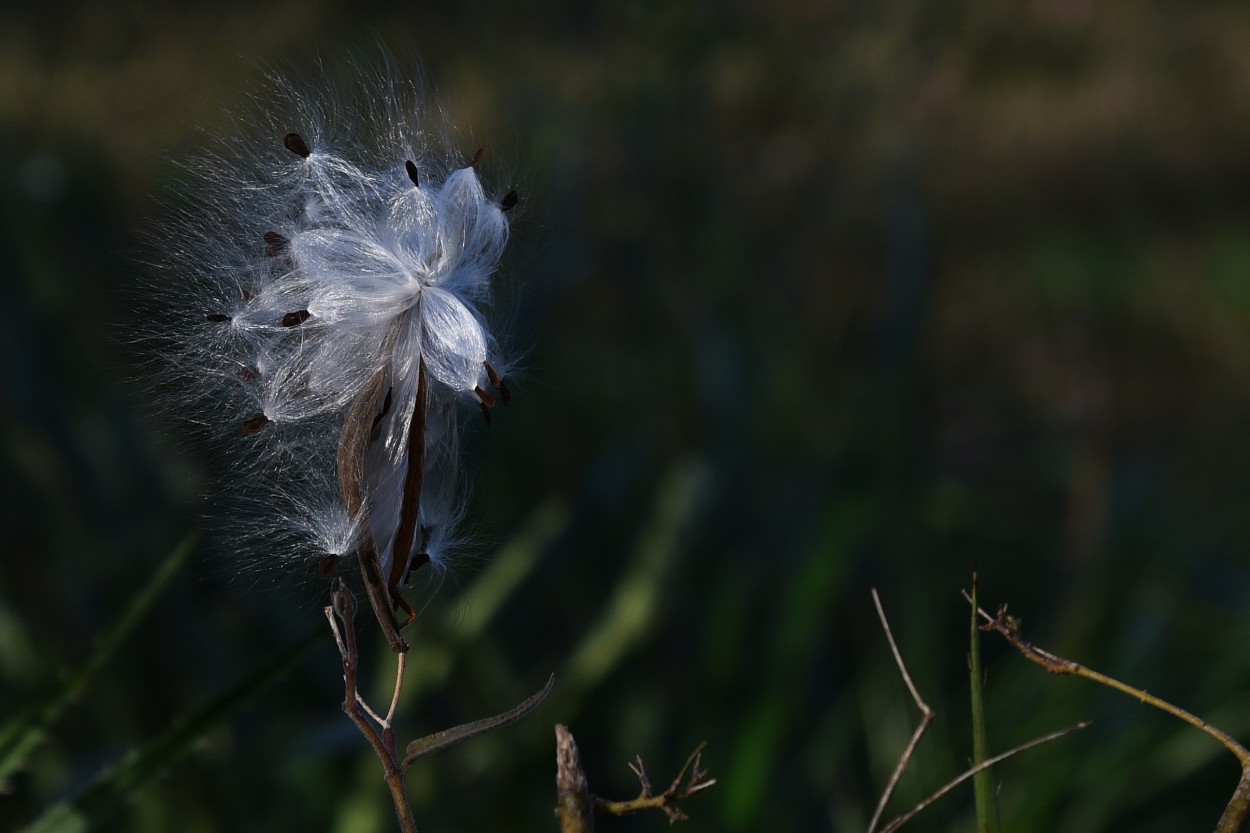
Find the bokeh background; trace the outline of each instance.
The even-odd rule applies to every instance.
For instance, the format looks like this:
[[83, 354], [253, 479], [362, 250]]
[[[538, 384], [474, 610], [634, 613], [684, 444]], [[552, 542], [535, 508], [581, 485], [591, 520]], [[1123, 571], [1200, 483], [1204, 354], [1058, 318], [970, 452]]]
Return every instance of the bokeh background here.
[[[138, 365], [126, 348], [144, 230], [162, 222], [157, 196], [181, 185], [171, 161], [201, 145], [269, 65], [371, 49], [379, 39], [421, 60], [471, 148], [487, 145], [484, 178], [522, 191], [504, 276], [512, 345], [524, 356], [512, 406], [469, 440], [476, 554], [417, 624], [401, 739], [508, 708], [557, 672], [556, 694], [526, 722], [420, 763], [408, 779], [425, 830], [553, 830], [553, 723], [572, 725], [596, 793], [628, 798], [638, 784], [624, 764], [638, 754], [664, 783], [701, 739], [718, 787], [690, 803], [686, 831], [861, 830], [916, 719], [872, 611], [869, 589], [878, 586], [916, 681], [939, 715], [893, 806], [900, 811], [963, 768], [969, 758], [966, 588], [976, 564], [985, 603], [1009, 602], [1034, 641], [1183, 704], [1243, 739], [1250, 734], [1250, 4], [1055, 0], [972, 2], [503, 3], [129, 2], [40, 4], [0, 12], [0, 547], [0, 719], [47, 699], [166, 554], [194, 528], [206, 537], [152, 612], [0, 799], [0, 829], [15, 829], [321, 624], [320, 595], [287, 576], [243, 576], [198, 520], [210, 459], [181, 443], [137, 394]], [[1212, 827], [1238, 776], [1235, 761], [1205, 737], [1108, 690], [1047, 675], [992, 638], [984, 643], [991, 744], [998, 751], [1086, 717], [1095, 727], [997, 769], [1006, 827], [1019, 831], [1168, 831]], [[396, 829], [377, 763], [341, 712], [337, 656], [328, 635], [292, 672], [241, 709], [104, 828], [115, 831], [384, 831]], [[914, 830], [970, 830], [971, 795], [961, 791], [913, 822]], [[388, 690], [385, 646], [369, 638], [373, 700]], [[658, 814], [600, 823], [603, 830], [661, 830]]]

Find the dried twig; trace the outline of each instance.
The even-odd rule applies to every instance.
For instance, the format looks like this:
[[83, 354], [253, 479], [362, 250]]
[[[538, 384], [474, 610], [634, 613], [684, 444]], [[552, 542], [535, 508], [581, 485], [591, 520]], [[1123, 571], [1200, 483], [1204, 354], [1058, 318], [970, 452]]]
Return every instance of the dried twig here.
[[998, 755], [987, 759], [979, 764], [968, 769], [926, 798], [911, 810], [891, 821], [882, 829], [881, 833], [893, 833], [918, 814], [955, 787], [983, 771], [1017, 754], [1053, 741], [1066, 735], [1092, 725], [1092, 721], [1081, 721], [1081, 722], [1025, 743]]
[[565, 725], [557, 725], [557, 805], [555, 814], [560, 822], [562, 833], [594, 833], [594, 812], [622, 816], [648, 809], [661, 809], [672, 823], [685, 820], [688, 815], [676, 804], [709, 788], [717, 783], [701, 765], [701, 754], [707, 743], [700, 743], [690, 755], [667, 789], [659, 795], [655, 794], [640, 757], [628, 765], [640, 781], [640, 795], [634, 799], [623, 801], [610, 801], [591, 794], [581, 765], [578, 749], [571, 733]]
[[403, 833], [416, 833], [417, 829], [414, 816], [403, 785], [403, 767], [397, 754], [392, 721], [394, 717], [404, 677], [406, 652], [399, 652], [395, 689], [386, 718], [381, 718], [365, 704], [357, 689], [358, 656], [354, 623], [357, 606], [354, 596], [340, 577], [334, 584], [331, 594], [332, 604], [324, 609], [342, 658], [345, 692], [343, 710], [356, 725], [374, 749], [383, 766], [387, 786], [391, 793], [397, 818]]
[[[895, 791], [903, 773], [910, 762], [921, 738], [934, 718], [934, 712], [923, 700], [908, 673], [886, 618], [877, 591], [873, 589], [872, 594], [877, 611], [901, 675], [922, 715], [922, 720], [902, 754], [870, 822], [867, 833], [875, 833], [885, 807]], [[913, 809], [889, 822], [879, 833], [893, 833], [918, 814], [958, 785], [993, 766], [1019, 753], [1050, 742], [1092, 724], [1086, 721], [1020, 745], [969, 768], [925, 799]]]
[[1241, 767], [1241, 776], [1232, 796], [1215, 829], [1216, 833], [1235, 833], [1243, 829], [1250, 814], [1250, 751], [1226, 733], [1187, 711], [1145, 691], [1126, 684], [1073, 661], [1048, 652], [1025, 640], [1021, 633], [1018, 620], [1007, 613], [1007, 605], [1002, 605], [993, 616], [978, 607], [978, 612], [986, 622], [981, 629], [999, 633], [1026, 658], [1044, 668], [1052, 674], [1078, 676], [1121, 692], [1185, 721], [1220, 743], [1237, 757]]
[[868, 833], [874, 833], [888, 803], [896, 790], [902, 775], [909, 764], [920, 741], [935, 717], [935, 713], [921, 697], [907, 670], [887, 620], [877, 591], [874, 587], [871, 592], [874, 603], [886, 637], [901, 675], [922, 717], [920, 722], [900, 757], [874, 812], [868, 828]]
[[668, 788], [662, 794], [654, 795], [650, 781], [645, 772], [641, 758], [636, 756], [636, 766], [632, 763], [628, 765], [640, 780], [640, 795], [629, 801], [610, 801], [595, 796], [593, 800], [595, 811], [618, 816], [631, 814], [646, 809], [659, 808], [668, 816], [670, 823], [685, 820], [688, 816], [675, 804], [714, 785], [717, 781], [701, 766], [701, 754], [707, 743], [703, 742], [692, 752]]

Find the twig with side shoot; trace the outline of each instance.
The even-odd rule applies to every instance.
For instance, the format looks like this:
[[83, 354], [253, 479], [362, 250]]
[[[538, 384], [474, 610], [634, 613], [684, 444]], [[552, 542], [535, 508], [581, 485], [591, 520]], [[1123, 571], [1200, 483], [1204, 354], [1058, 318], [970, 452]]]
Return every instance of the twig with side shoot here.
[[868, 828], [868, 833], [874, 833], [884, 811], [912, 757], [920, 741], [935, 717], [935, 713], [921, 697], [908, 672], [892, 633], [877, 591], [873, 587], [871, 594], [883, 629], [901, 676], [922, 716], [921, 721], [913, 733], [899, 760], [879, 801]]
[[977, 610], [986, 623], [981, 629], [999, 633], [1027, 659], [1041, 666], [1051, 674], [1082, 677], [1123, 693], [1185, 721], [1221, 744], [1236, 756], [1241, 766], [1241, 777], [1215, 829], [1215, 833], [1236, 833], [1243, 829], [1250, 814], [1250, 751], [1231, 736], [1187, 711], [1145, 691], [1126, 684], [1071, 660], [1055, 655], [1036, 646], [1024, 639], [1021, 633], [1018, 619], [1007, 614], [1007, 605], [1001, 605], [993, 616], [978, 606]]
[[[392, 796], [397, 818], [403, 833], [417, 833], [416, 821], [403, 784], [403, 766], [397, 754], [392, 722], [394, 718], [402, 686], [406, 665], [406, 652], [399, 652], [394, 694], [385, 718], [381, 718], [364, 701], [357, 689], [358, 656], [354, 620], [357, 607], [354, 597], [341, 578], [335, 582], [331, 595], [332, 604], [324, 609], [342, 658], [345, 692], [343, 710], [356, 725], [375, 751], [383, 766], [386, 782]], [[379, 725], [371, 723], [370, 718]]]
[[[902, 776], [914, 755], [916, 747], [935, 717], [935, 713], [924, 701], [906, 669], [900, 652], [894, 639], [878, 595], [874, 587], [872, 594], [878, 615], [901, 675], [922, 715], [922, 720], [903, 752], [877, 806], [868, 828], [868, 833], [878, 833], [877, 826], [889, 800], [893, 795]], [[958, 785], [997, 764], [1020, 753], [1045, 744], [1090, 725], [1091, 721], [1085, 721], [1020, 745], [971, 767], [960, 774], [926, 798], [910, 811], [893, 819], [879, 833], [894, 833], [918, 814]]]

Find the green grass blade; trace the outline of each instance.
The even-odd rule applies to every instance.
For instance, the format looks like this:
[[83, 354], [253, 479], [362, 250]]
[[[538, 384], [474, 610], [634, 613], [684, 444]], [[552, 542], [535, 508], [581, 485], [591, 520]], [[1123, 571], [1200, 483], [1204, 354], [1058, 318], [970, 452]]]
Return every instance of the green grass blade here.
[[449, 627], [455, 637], [463, 643], [471, 643], [480, 638], [487, 626], [536, 566], [549, 545], [567, 529], [571, 515], [568, 505], [561, 500], [549, 498], [534, 511], [523, 527], [492, 559], [491, 563], [479, 576], [465, 594], [464, 615]]
[[681, 534], [694, 510], [707, 478], [707, 470], [697, 462], [689, 461], [674, 465], [658, 491], [654, 508], [627, 569], [599, 620], [583, 638], [570, 659], [562, 687], [568, 692], [582, 693], [600, 683], [624, 656], [641, 642], [655, 624], [657, 612], [664, 610], [665, 583], [678, 556]]
[[142, 790], [158, 777], [194, 752], [206, 735], [226, 720], [245, 702], [289, 672], [315, 644], [329, 638], [323, 627], [317, 627], [305, 637], [283, 650], [249, 677], [211, 701], [182, 722], [128, 755], [117, 765], [100, 776], [95, 783], [76, 796], [50, 808], [19, 833], [82, 833], [92, 829], [124, 803]]
[[[981, 664], [979, 645], [980, 635], [978, 612], [976, 577], [974, 572], [971, 593], [971, 620], [969, 661], [971, 693], [973, 753], [973, 765], [979, 765], [990, 757], [984, 706], [984, 675]], [[974, 788], [978, 833], [998, 833], [1000, 827], [992, 767], [988, 768], [974, 775]]]
[[45, 704], [25, 711], [0, 730], [0, 786], [4, 785], [16, 770], [22, 767], [32, 752], [45, 742], [51, 729], [67, 709], [81, 698], [94, 678], [129, 637], [194, 548], [197, 536], [193, 534], [184, 539], [162, 562], [144, 587], [132, 597], [119, 618], [100, 640], [92, 653], [80, 667], [66, 678], [61, 687]]

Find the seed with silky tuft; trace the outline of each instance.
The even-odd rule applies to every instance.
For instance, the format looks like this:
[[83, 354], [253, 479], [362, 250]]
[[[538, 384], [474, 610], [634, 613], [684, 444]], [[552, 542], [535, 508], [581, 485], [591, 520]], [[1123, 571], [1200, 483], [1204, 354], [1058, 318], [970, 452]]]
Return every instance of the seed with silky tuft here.
[[308, 310], [300, 310], [283, 315], [282, 323], [283, 327], [290, 328], [300, 326], [312, 316]]
[[255, 436], [261, 432], [269, 423], [268, 417], [262, 414], [256, 416], [243, 421], [242, 426], [243, 434], [247, 436]]
[[284, 137], [283, 144], [290, 151], [304, 158], [308, 158], [311, 154], [311, 151], [303, 138], [299, 133], [291, 132]]
[[269, 257], [276, 257], [287, 251], [289, 244], [288, 238], [275, 231], [268, 231], [262, 236], [265, 243], [265, 254]]

